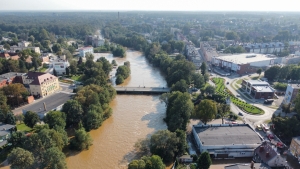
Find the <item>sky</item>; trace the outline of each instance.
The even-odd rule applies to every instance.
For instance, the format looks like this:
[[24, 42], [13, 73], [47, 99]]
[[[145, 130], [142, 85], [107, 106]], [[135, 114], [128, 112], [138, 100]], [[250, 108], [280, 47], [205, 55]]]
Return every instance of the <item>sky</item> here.
[[40, 11], [45, 10], [49, 11], [60, 10], [102, 10], [109, 11], [107, 10], [120, 11], [130, 11], [134, 10], [143, 11], [207, 11], [300, 11], [300, 0], [0, 0], [0, 11], [22, 11], [35, 10]]

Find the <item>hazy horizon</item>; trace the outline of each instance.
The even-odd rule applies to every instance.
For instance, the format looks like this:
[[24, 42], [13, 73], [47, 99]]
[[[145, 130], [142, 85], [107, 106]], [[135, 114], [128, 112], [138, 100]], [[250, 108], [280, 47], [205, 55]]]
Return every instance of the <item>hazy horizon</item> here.
[[281, 1], [277, 2], [268, 1], [254, 0], [247, 2], [239, 0], [209, 0], [211, 1], [203, 0], [190, 0], [186, 1], [178, 0], [114, 0], [107, 1], [99, 0], [87, 0], [83, 1], [73, 0], [65, 0], [61, 1], [55, 0], [45, 0], [41, 1], [31, 0], [11, 0], [3, 2], [0, 8], [0, 12], [8, 12], [12, 11], [14, 12], [18, 11], [22, 12], [47, 11], [61, 11], [65, 12], [72, 11], [93, 11], [98, 12], [103, 11], [107, 12], [112, 11], [167, 11], [175, 12], [177, 11], [188, 12], [231, 12], [299, 12], [298, 3], [296, 0], [287, 0], [282, 3]]

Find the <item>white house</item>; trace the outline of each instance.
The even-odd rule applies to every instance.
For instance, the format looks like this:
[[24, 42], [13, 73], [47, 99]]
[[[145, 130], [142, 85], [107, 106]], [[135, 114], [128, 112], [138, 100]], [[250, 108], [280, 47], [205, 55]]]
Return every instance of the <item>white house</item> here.
[[84, 56], [88, 53], [93, 54], [93, 47], [84, 47], [80, 49], [79, 50], [79, 56], [82, 57], [86, 57]]
[[286, 104], [292, 103], [295, 99], [296, 98], [300, 88], [300, 85], [298, 84], [288, 84], [287, 87], [284, 99], [283, 98], [283, 103]]

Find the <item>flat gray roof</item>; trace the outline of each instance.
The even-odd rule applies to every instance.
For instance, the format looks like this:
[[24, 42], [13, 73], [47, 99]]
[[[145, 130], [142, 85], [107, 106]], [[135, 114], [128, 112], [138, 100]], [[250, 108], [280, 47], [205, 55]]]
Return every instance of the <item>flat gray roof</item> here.
[[194, 126], [195, 129], [204, 147], [205, 146], [225, 145], [242, 144], [256, 144], [260, 145], [261, 144], [261, 140], [257, 133], [251, 129], [248, 125], [234, 125], [230, 126], [216, 126], [206, 127]]
[[256, 89], [256, 92], [272, 92], [276, 91], [274, 90], [268, 86], [254, 86], [252, 87]]
[[269, 83], [264, 81], [256, 80], [244, 80], [247, 82], [253, 85], [269, 85]]
[[[225, 166], [224, 169], [250, 169], [250, 165], [252, 164], [232, 164], [234, 165]], [[269, 169], [271, 168], [267, 165], [262, 163], [254, 163], [254, 167], [257, 169]]]
[[[244, 53], [242, 54], [225, 55], [217, 57], [217, 59], [220, 59], [225, 61], [230, 62], [237, 64], [245, 64], [254, 62], [270, 60], [274, 59], [274, 56], [273, 58], [263, 54]], [[256, 57], [250, 57], [251, 55], [252, 55]]]

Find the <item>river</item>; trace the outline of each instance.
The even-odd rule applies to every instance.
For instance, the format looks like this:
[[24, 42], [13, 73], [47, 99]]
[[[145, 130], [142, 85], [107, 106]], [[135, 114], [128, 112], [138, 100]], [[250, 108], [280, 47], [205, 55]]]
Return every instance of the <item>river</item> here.
[[[167, 127], [163, 120], [165, 116], [165, 104], [159, 101], [159, 96], [145, 95], [117, 95], [115, 99], [111, 103], [113, 113], [111, 117], [105, 121], [99, 129], [91, 131], [90, 133], [94, 141], [89, 150], [78, 153], [71, 153], [72, 155], [67, 157], [67, 164], [69, 169], [80, 169], [84, 168], [97, 169], [112, 169], [127, 168], [127, 163], [135, 158], [134, 145], [138, 139], [149, 137], [154, 131], [167, 129]], [[110, 55], [104, 55], [110, 62], [115, 59], [118, 65], [122, 65], [126, 61], [130, 61], [131, 69], [131, 76], [121, 85], [135, 87], [139, 86], [158, 87], [166, 87], [166, 82], [158, 70], [152, 67], [147, 62], [145, 58], [140, 52], [132, 51], [127, 51], [127, 55], [126, 58], [114, 58]], [[95, 54], [96, 59], [104, 54]], [[114, 72], [111, 78], [114, 79]]]

